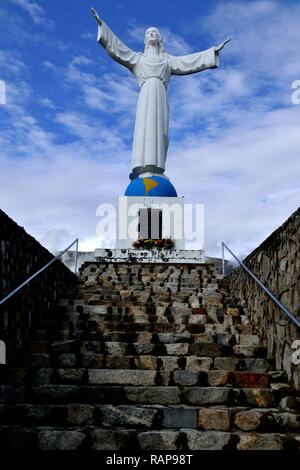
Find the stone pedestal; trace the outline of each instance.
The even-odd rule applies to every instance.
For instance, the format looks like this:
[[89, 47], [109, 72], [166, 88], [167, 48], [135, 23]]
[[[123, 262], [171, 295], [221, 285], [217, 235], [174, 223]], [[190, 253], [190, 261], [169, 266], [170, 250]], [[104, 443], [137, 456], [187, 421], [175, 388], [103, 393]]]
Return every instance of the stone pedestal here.
[[[117, 232], [116, 249], [131, 249], [133, 242], [141, 238], [152, 238], [156, 239], [163, 238], [168, 238], [174, 240], [174, 250], [184, 250], [184, 197], [162, 197], [140, 196], [120, 196], [119, 199], [117, 219]], [[147, 231], [147, 212], [145, 209], [152, 211], [152, 223], [148, 224], [149, 234]]]

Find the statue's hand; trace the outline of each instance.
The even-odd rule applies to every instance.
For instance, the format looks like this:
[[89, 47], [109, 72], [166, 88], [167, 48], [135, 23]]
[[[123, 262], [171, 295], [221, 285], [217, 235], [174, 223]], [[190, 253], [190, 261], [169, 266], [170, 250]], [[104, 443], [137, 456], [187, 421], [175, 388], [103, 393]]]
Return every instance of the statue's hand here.
[[95, 18], [97, 22], [100, 26], [102, 25], [102, 21], [97, 12], [95, 8], [91, 8], [92, 13]]
[[227, 39], [222, 43], [215, 47], [215, 51], [218, 52], [224, 48], [224, 46], [232, 39], [231, 37]]

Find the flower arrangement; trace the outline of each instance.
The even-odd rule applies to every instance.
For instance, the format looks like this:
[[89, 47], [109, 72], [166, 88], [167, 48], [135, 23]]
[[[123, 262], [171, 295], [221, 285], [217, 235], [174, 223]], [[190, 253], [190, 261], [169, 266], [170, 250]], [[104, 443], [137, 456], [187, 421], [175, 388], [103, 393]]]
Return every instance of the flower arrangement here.
[[172, 239], [166, 238], [164, 239], [139, 239], [133, 242], [132, 244], [134, 248], [139, 249], [159, 249], [157, 250], [166, 249], [170, 249], [174, 248], [174, 242]]

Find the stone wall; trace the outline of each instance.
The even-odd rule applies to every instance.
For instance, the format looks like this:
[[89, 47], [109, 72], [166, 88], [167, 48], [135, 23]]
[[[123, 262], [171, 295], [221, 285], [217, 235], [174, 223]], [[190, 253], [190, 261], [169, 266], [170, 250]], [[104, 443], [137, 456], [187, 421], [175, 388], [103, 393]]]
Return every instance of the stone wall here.
[[[300, 245], [299, 241], [300, 233], [300, 207], [292, 216], [243, 261], [252, 271], [299, 320], [300, 318]], [[277, 369], [284, 369], [297, 390], [300, 390], [300, 366], [292, 365], [292, 345], [295, 340], [300, 339], [300, 331], [264, 292], [245, 272], [242, 268], [237, 268], [230, 275], [231, 287], [235, 295], [247, 304], [249, 316], [257, 332], [262, 338], [268, 349], [268, 356], [275, 359]]]
[[[66, 295], [69, 288], [76, 279], [75, 275], [60, 261], [56, 261], [45, 271], [0, 307], [0, 340], [4, 341], [6, 345], [7, 360], [8, 364], [17, 364], [29, 338], [31, 328], [41, 316], [46, 316], [51, 310], [59, 297]], [[4, 213], [0, 209], [0, 299], [3, 298], [52, 259], [53, 255], [49, 252]]]

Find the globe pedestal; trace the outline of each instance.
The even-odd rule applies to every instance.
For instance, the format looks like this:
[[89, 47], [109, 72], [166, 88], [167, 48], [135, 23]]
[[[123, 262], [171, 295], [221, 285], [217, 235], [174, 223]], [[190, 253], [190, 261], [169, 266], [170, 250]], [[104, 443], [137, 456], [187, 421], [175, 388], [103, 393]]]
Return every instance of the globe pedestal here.
[[141, 196], [164, 197], [177, 197], [177, 193], [175, 188], [170, 181], [165, 175], [157, 175], [149, 173], [150, 174], [144, 173], [130, 182], [125, 192], [125, 196]]

